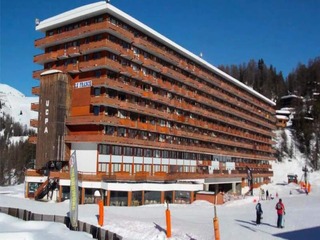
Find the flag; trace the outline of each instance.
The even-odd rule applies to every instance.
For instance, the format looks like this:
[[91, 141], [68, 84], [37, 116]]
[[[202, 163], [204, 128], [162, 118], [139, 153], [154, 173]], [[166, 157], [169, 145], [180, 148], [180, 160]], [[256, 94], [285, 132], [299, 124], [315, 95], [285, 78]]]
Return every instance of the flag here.
[[78, 192], [78, 175], [77, 166], [76, 155], [76, 151], [74, 151], [70, 158], [69, 162], [70, 180], [70, 201], [69, 205], [70, 209], [69, 214], [70, 222], [73, 229], [77, 229], [78, 225], [78, 203], [79, 199]]

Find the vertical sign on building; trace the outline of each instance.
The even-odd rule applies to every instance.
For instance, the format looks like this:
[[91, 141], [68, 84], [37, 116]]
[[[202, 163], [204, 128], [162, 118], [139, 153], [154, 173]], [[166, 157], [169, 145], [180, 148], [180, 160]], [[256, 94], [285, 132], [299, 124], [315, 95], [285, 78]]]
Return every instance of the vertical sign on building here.
[[76, 151], [74, 151], [70, 158], [69, 162], [70, 174], [70, 217], [70, 222], [72, 227], [75, 231], [78, 227], [78, 202], [79, 198], [78, 193], [78, 175], [77, 166], [76, 155]]

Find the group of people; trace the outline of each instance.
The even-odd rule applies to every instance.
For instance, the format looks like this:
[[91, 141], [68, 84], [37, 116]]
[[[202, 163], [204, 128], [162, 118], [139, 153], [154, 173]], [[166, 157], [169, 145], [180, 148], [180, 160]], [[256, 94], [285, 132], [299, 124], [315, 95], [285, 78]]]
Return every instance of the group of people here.
[[[283, 215], [285, 215], [285, 207], [283, 203], [281, 197], [275, 207], [275, 210], [276, 208], [278, 218], [277, 219], [277, 228], [282, 228], [284, 227], [283, 220]], [[262, 207], [260, 202], [258, 202], [256, 206], [256, 224], [259, 225], [261, 224], [261, 220], [263, 212]]]

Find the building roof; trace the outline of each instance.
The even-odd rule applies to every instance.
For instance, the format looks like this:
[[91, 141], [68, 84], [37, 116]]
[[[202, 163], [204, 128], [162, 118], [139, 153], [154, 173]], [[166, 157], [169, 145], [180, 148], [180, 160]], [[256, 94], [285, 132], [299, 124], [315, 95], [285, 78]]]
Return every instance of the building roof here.
[[280, 120], [280, 119], [283, 120], [288, 120], [288, 117], [283, 115], [276, 115], [276, 118]]
[[276, 110], [276, 114], [285, 115], [289, 115], [292, 113], [288, 110]]
[[98, 2], [82, 6], [55, 16], [42, 21], [36, 26], [36, 30], [44, 32], [51, 29], [61, 26], [90, 17], [96, 16], [104, 13], [108, 13], [113, 16], [114, 16], [125, 23], [154, 38], [168, 47], [172, 48], [178, 52], [182, 55], [194, 61], [200, 65], [212, 71], [230, 82], [243, 89], [255, 96], [261, 99], [270, 105], [275, 106], [275, 102], [267, 98], [250, 87], [246, 85], [207, 62], [198, 56], [192, 53], [149, 27], [113, 6], [105, 1]]

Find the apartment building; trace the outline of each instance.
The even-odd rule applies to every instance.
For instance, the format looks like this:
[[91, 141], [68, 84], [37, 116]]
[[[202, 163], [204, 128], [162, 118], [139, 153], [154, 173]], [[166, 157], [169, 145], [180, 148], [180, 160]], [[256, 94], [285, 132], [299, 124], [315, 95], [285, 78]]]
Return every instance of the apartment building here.
[[77, 8], [60, 14], [37, 23], [36, 30], [44, 33], [44, 37], [35, 41], [35, 47], [44, 51], [34, 57], [34, 62], [41, 65], [43, 69], [33, 72], [33, 77], [39, 80], [39, 86], [33, 88], [32, 92], [39, 96], [39, 103], [32, 104], [32, 109], [39, 112], [39, 118], [31, 121], [31, 125], [38, 128], [37, 136], [30, 137], [30, 141], [37, 144], [36, 171], [30, 170], [26, 171], [26, 197], [31, 197], [51, 181], [58, 183], [58, 200], [62, 201], [69, 198], [70, 180], [67, 163], [72, 153], [76, 153], [79, 181], [80, 203], [92, 203], [98, 195], [103, 199], [106, 205], [128, 206], [168, 202], [177, 203], [190, 203], [195, 200], [197, 192], [241, 194], [241, 188], [247, 184], [247, 170], [251, 169], [254, 184], [268, 182], [273, 174], [271, 168], [270, 162], [275, 160], [272, 146], [276, 120], [274, 107], [275, 103], [147, 26], [108, 3], [102, 1]]

